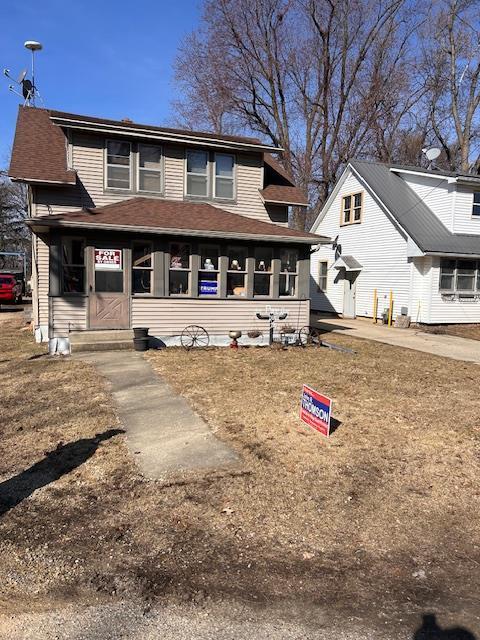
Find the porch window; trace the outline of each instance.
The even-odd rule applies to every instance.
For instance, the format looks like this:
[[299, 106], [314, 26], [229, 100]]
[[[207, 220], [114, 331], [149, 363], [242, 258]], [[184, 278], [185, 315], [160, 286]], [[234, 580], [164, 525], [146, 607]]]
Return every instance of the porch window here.
[[279, 290], [279, 295], [282, 297], [292, 297], [296, 295], [296, 290], [298, 271], [298, 250], [294, 249], [282, 249], [280, 256], [280, 267]]
[[452, 294], [456, 293], [460, 295], [471, 296], [480, 291], [480, 261], [461, 259], [456, 260], [452, 259], [441, 259], [440, 270], [439, 289], [441, 293]]
[[64, 294], [75, 293], [85, 293], [85, 244], [84, 239], [64, 238], [62, 242], [62, 290]]
[[200, 266], [198, 278], [198, 296], [218, 296], [219, 265], [219, 248], [215, 245], [200, 245]]
[[363, 206], [363, 192], [353, 193], [342, 197], [341, 225], [353, 224], [361, 222]]
[[169, 295], [183, 295], [188, 296], [190, 292], [191, 251], [191, 246], [187, 243], [174, 242], [170, 244], [169, 286]]
[[132, 292], [135, 294], [150, 294], [152, 287], [152, 274], [153, 270], [152, 259], [152, 245], [149, 243], [139, 243], [134, 243], [132, 253]]
[[203, 151], [193, 150], [188, 150], [186, 156], [186, 192], [188, 196], [203, 197], [208, 197], [208, 153]]
[[273, 250], [267, 247], [256, 247], [254, 255], [255, 259], [254, 284], [253, 291], [254, 296], [271, 296]]
[[247, 266], [246, 262], [247, 258], [247, 249], [244, 247], [234, 247], [232, 246], [227, 249], [228, 264], [227, 273], [227, 296], [246, 296], [246, 282]]
[[234, 197], [234, 170], [235, 160], [233, 155], [220, 153], [215, 153], [215, 171], [214, 194], [214, 198], [233, 199]]
[[106, 156], [106, 181], [107, 187], [112, 188], [126, 190], [130, 190], [131, 186], [131, 146], [130, 142], [122, 141], [111, 141], [107, 141]]
[[317, 289], [319, 292], [323, 292], [327, 291], [328, 273], [328, 261], [320, 261], [318, 264], [318, 284]]
[[154, 193], [160, 193], [162, 190], [162, 150], [160, 146], [140, 144], [138, 146], [138, 190]]
[[479, 192], [473, 192], [473, 197], [472, 216], [479, 217], [480, 217], [480, 190]]

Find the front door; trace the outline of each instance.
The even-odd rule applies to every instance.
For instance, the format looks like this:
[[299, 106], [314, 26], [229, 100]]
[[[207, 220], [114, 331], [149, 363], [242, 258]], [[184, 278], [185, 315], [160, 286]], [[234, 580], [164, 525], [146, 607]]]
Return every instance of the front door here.
[[343, 317], [348, 318], [355, 318], [356, 316], [355, 302], [356, 296], [356, 280], [358, 275], [358, 271], [345, 271], [344, 286]]
[[128, 281], [125, 265], [125, 250], [114, 248], [93, 248], [93, 261], [89, 291], [89, 329], [129, 329], [130, 323]]

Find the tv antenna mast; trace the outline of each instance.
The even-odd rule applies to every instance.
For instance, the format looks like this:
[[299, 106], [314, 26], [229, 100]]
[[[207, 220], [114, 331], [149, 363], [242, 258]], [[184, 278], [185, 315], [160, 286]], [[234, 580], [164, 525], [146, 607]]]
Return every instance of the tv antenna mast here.
[[31, 80], [27, 78], [27, 71], [23, 70], [20, 74], [17, 79], [11, 76], [9, 69], [4, 69], [4, 75], [11, 80], [22, 89], [18, 89], [13, 85], [9, 85], [9, 90], [24, 99], [24, 105], [29, 106], [35, 106], [37, 97], [41, 99], [38, 91], [35, 85], [35, 52], [42, 50], [43, 46], [40, 42], [29, 40], [24, 43], [25, 48], [31, 51]]

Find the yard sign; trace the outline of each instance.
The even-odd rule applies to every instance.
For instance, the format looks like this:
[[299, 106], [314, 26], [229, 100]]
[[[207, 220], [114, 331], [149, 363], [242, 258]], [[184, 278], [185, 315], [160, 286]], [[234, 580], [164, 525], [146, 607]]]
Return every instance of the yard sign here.
[[300, 414], [300, 418], [308, 425], [326, 436], [329, 436], [332, 404], [332, 400], [312, 389], [308, 385], [303, 385]]
[[99, 249], [95, 248], [95, 270], [121, 270], [122, 266], [122, 249]]

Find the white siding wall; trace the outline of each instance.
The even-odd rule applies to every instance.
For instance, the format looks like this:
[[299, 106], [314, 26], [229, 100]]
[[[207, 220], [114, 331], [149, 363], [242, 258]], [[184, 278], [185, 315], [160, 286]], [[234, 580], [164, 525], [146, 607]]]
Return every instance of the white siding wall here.
[[49, 247], [42, 237], [38, 236], [34, 236], [35, 240], [33, 247], [34, 254], [33, 256], [34, 266], [32, 270], [36, 276], [34, 279], [34, 288], [32, 301], [35, 325], [40, 326], [48, 326], [49, 316], [48, 300], [49, 286]]
[[[102, 206], [141, 195], [127, 192], [113, 193], [104, 190], [104, 141], [102, 137], [76, 131], [73, 136], [72, 159], [73, 168], [77, 170], [79, 182], [75, 187], [36, 187], [35, 215], [46, 215], [50, 213], [65, 213], [86, 206]], [[261, 199], [259, 191], [263, 185], [263, 159], [261, 153], [236, 153], [236, 203], [210, 201], [213, 205], [238, 214], [270, 222], [272, 222]], [[165, 198], [173, 200], [183, 200], [184, 196], [185, 148], [179, 145], [164, 144], [164, 170]]]
[[[356, 299], [356, 315], [373, 317], [373, 294], [376, 287], [378, 294], [378, 309], [379, 315], [388, 304], [389, 291], [393, 290], [394, 300], [394, 316], [399, 313], [402, 306], [409, 307], [410, 265], [407, 258], [407, 241], [390, 221], [371, 195], [353, 174], [349, 173], [342, 187], [330, 206], [316, 233], [334, 238], [338, 236], [338, 241], [342, 248], [342, 255], [352, 255], [363, 267], [357, 280]], [[343, 307], [344, 280], [339, 278], [339, 270], [334, 268], [334, 252], [330, 246], [322, 246], [320, 250], [312, 255], [311, 266], [311, 289], [312, 309], [342, 313]], [[363, 223], [349, 226], [340, 226], [341, 199], [343, 195], [359, 191], [364, 191]], [[327, 259], [329, 264], [327, 293], [321, 293], [317, 291], [319, 261]]]
[[268, 320], [260, 320], [255, 317], [257, 312], [264, 313], [269, 306], [275, 309], [282, 309], [288, 312], [287, 320], [281, 321], [276, 325], [286, 324], [292, 325], [297, 329], [309, 324], [310, 303], [308, 300], [298, 301], [289, 300], [272, 302], [264, 301], [231, 300], [221, 301], [197, 299], [181, 299], [165, 298], [151, 299], [133, 297], [132, 302], [132, 327], [146, 326], [150, 328], [150, 334], [157, 337], [163, 337], [179, 335], [186, 326], [193, 324], [202, 326], [213, 336], [217, 335], [226, 336], [230, 330], [241, 330], [245, 333], [250, 330], [260, 330], [268, 337], [269, 325]]
[[427, 205], [451, 232], [453, 229], [453, 222], [454, 200], [455, 184], [449, 184], [446, 178], [436, 176], [426, 177], [411, 174], [399, 173], [399, 175], [417, 195], [420, 199], [424, 201]]
[[433, 324], [444, 323], [480, 323], [480, 301], [476, 300], [456, 299], [452, 300], [444, 299], [439, 291], [440, 267], [440, 258], [434, 257], [430, 259], [431, 264], [429, 288], [430, 294], [430, 312], [428, 321]]
[[458, 184], [455, 196], [455, 207], [454, 230], [455, 233], [463, 234], [480, 234], [480, 216], [476, 217], [472, 217], [473, 194], [474, 190], [470, 187]]
[[54, 328], [53, 337], [64, 337], [68, 336], [69, 332], [75, 330], [85, 330], [87, 325], [87, 315], [88, 297], [73, 297], [58, 297], [52, 298], [52, 303], [51, 307], [53, 319], [53, 323]]

